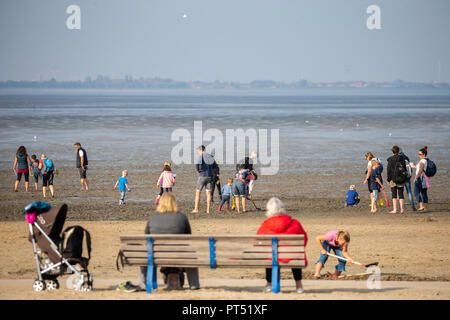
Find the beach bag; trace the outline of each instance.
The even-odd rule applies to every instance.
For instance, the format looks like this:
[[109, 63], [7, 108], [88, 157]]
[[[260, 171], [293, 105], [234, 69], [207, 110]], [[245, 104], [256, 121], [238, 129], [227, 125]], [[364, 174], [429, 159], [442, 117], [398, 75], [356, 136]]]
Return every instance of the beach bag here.
[[432, 177], [436, 174], [437, 170], [437, 168], [435, 164], [432, 160], [428, 159], [427, 160], [427, 167], [424, 173], [428, 177]]
[[[87, 230], [80, 226], [72, 226], [67, 228], [66, 228], [62, 234], [62, 239], [60, 243], [60, 250], [64, 257], [68, 259], [72, 258], [73, 259], [85, 260], [90, 261], [91, 245], [91, 238], [90, 234]], [[84, 250], [88, 255], [83, 257]]]
[[406, 162], [404, 158], [402, 157], [397, 157], [395, 164], [394, 171], [394, 175], [392, 179], [393, 182], [397, 184], [401, 184], [405, 183], [408, 178], [408, 172], [406, 166]]
[[43, 164], [44, 168], [43, 169], [43, 173], [47, 173], [55, 171], [54, 170], [54, 166], [53, 161], [47, 158], [43, 160]]
[[406, 164], [407, 174], [407, 179], [409, 180], [412, 176], [412, 168], [410, 162], [407, 160], [405, 160]]

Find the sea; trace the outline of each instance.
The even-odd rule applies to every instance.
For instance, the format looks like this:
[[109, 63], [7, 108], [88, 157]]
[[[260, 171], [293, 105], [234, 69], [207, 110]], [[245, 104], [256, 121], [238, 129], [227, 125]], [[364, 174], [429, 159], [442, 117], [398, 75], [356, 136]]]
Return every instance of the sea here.
[[[414, 163], [419, 161], [417, 151], [424, 146], [428, 146], [429, 155], [446, 174], [450, 163], [450, 89], [378, 89], [358, 88], [346, 89], [317, 88], [297, 90], [121, 90], [0, 89], [0, 169], [12, 167], [16, 150], [21, 145], [25, 145], [30, 155], [44, 153], [55, 160], [59, 166], [75, 166], [74, 142], [80, 142], [88, 152], [90, 160], [123, 166], [157, 164], [173, 158], [174, 149], [182, 145], [185, 163], [194, 161], [196, 147], [202, 143], [208, 147], [214, 142], [225, 146], [214, 155], [224, 164], [231, 165], [240, 154], [236, 143], [235, 157], [226, 158], [232, 144], [226, 144], [227, 131], [256, 132], [258, 139], [257, 146], [245, 142], [245, 152], [264, 152], [270, 161], [277, 159], [276, 170], [271, 174], [282, 174], [295, 170], [313, 172], [316, 167], [324, 174], [333, 175], [343, 167], [359, 170], [367, 165], [363, 155], [369, 151], [384, 162], [391, 154], [391, 147], [398, 144]], [[196, 136], [196, 129], [200, 123], [202, 132]], [[180, 132], [185, 134], [183, 139], [178, 136]]]

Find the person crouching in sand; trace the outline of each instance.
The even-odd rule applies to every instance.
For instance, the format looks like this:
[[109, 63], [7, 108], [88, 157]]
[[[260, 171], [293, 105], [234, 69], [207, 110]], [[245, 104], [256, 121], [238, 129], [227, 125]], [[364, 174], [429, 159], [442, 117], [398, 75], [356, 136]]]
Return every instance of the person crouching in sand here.
[[[316, 268], [314, 276], [316, 279], [320, 278], [320, 273], [326, 262], [328, 258], [328, 254], [332, 249], [336, 255], [347, 259], [349, 263], [354, 263], [348, 252], [348, 247], [350, 240], [350, 234], [346, 231], [342, 231], [332, 230], [323, 235], [318, 236], [316, 239], [317, 244], [320, 250], [320, 256], [316, 263]], [[345, 269], [346, 261], [344, 260], [338, 259], [338, 263], [335, 267], [335, 271], [334, 275], [339, 276]]]
[[125, 203], [126, 191], [131, 192], [131, 190], [128, 186], [128, 179], [127, 181], [128, 172], [129, 171], [126, 170], [122, 171], [122, 177], [119, 178], [116, 183], [114, 187], [116, 190], [118, 185], [121, 196], [119, 203], [121, 205]]
[[358, 205], [360, 201], [360, 197], [356, 190], [356, 189], [355, 185], [350, 185], [349, 189], [347, 193], [345, 206], [356, 206]]

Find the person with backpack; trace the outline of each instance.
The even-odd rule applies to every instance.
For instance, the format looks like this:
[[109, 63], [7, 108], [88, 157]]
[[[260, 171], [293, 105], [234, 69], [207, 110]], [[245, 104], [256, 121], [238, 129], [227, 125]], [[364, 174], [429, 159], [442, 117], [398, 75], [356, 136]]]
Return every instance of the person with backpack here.
[[39, 166], [40, 171], [41, 169], [42, 177], [43, 195], [45, 199], [47, 192], [47, 188], [49, 188], [51, 193], [52, 197], [54, 197], [54, 188], [53, 184], [54, 174], [55, 168], [53, 160], [49, 159], [45, 154], [41, 154], [41, 160]]
[[405, 156], [399, 154], [399, 147], [395, 145], [391, 150], [393, 155], [387, 159], [388, 164], [387, 169], [387, 180], [391, 189], [393, 204], [393, 210], [389, 212], [395, 215], [398, 211], [398, 205], [400, 205], [400, 213], [404, 215], [404, 185], [408, 178], [408, 174], [406, 166], [406, 160]]
[[400, 147], [399, 155], [403, 155], [405, 157], [406, 161], [407, 176], [407, 180], [405, 182], [405, 187], [408, 197], [411, 208], [413, 211], [417, 211], [416, 207], [415, 206], [413, 195], [413, 191], [411, 187], [411, 178], [413, 174], [413, 168], [410, 161], [409, 157], [404, 154], [401, 148]]
[[418, 164], [413, 166], [416, 170], [415, 180], [414, 185], [414, 191], [416, 198], [419, 203], [418, 211], [426, 211], [428, 204], [428, 196], [427, 191], [431, 186], [430, 177], [434, 176], [436, 172], [436, 167], [433, 161], [427, 158], [427, 145], [419, 150], [418, 155], [419, 153], [420, 160]]

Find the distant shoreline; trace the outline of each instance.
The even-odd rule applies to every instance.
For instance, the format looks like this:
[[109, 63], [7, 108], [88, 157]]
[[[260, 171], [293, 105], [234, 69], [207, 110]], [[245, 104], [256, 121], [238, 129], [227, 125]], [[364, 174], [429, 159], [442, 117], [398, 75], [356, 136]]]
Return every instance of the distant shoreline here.
[[98, 75], [95, 79], [87, 76], [84, 80], [66, 81], [59, 81], [55, 79], [34, 81], [32, 80], [12, 80], [0, 81], [0, 88], [6, 88], [11, 89], [15, 88], [32, 89], [67, 89], [90, 90], [153, 90], [170, 89], [203, 90], [207, 89], [222, 90], [256, 90], [260, 89], [269, 90], [312, 89], [356, 89], [360, 90], [369, 89], [450, 89], [450, 82], [418, 82], [398, 80], [392, 81], [365, 81], [361, 80], [345, 81], [316, 82], [303, 80], [288, 82], [269, 80], [255, 80], [250, 82], [228, 81], [181, 81], [165, 78], [134, 78], [130, 76], [114, 79], [107, 76]]

